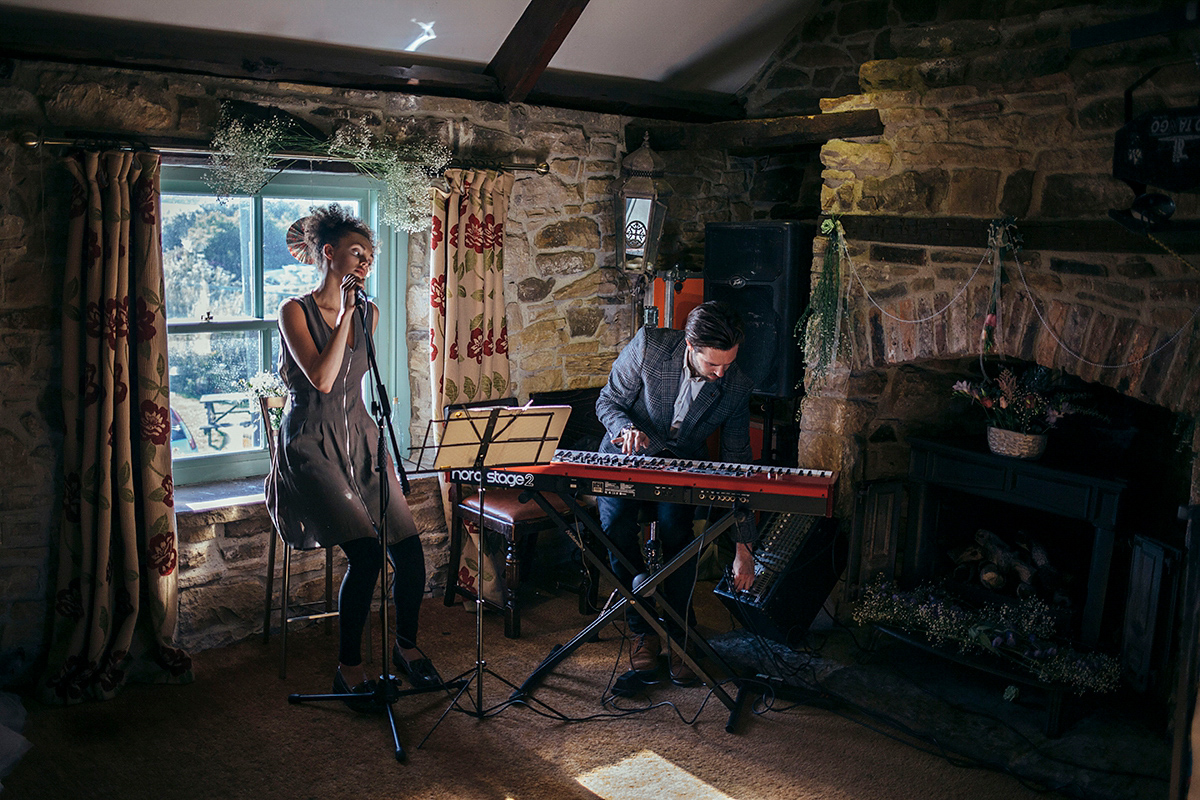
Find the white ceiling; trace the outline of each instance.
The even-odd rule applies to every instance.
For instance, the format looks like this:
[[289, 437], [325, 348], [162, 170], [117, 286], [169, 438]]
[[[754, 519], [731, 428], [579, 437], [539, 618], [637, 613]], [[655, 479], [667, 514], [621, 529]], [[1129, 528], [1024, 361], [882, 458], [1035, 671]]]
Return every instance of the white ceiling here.
[[[552, 69], [663, 82], [672, 88], [735, 92], [745, 84], [808, 12], [816, 0], [591, 0], [548, 67]], [[213, 30], [247, 33], [379, 50], [403, 51], [424, 33], [419, 23], [432, 23], [435, 37], [420, 43], [415, 52], [428, 56], [486, 66], [519, 18], [530, 0], [5, 0], [7, 5]]]

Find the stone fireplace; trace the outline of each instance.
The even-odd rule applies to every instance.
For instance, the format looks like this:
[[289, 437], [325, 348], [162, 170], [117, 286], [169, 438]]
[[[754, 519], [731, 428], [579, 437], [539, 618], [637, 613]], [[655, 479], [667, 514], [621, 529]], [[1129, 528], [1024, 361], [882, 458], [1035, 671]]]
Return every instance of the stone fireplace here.
[[[1164, 36], [1132, 44], [1072, 50], [1069, 31], [1107, 20], [1102, 9], [1081, 8], [983, 20], [956, 19], [893, 29], [887, 46], [858, 64], [859, 93], [820, 100], [821, 112], [877, 110], [884, 133], [821, 146], [819, 190], [797, 179], [798, 197], [762, 197], [761, 216], [813, 213], [839, 218], [846, 233], [842, 288], [847, 304], [844, 348], [824, 381], [806, 380], [798, 418], [799, 464], [840, 471], [836, 515], [857, 535], [896, 536], [884, 550], [851, 554], [863, 569], [876, 566], [928, 575], [932, 566], [913, 560], [911, 531], [913, 441], [950, 442], [985, 453], [983, 414], [950, 392], [955, 380], [980, 378], [981, 356], [993, 376], [998, 363], [1045, 366], [1093, 397], [1108, 420], [1074, 419], [1053, 432], [1043, 466], [1127, 482], [1112, 540], [1106, 598], [1092, 600], [1093, 626], [1115, 606], [1118, 622], [1136, 536], [1181, 545], [1178, 506], [1200, 502], [1199, 436], [1194, 421], [1200, 402], [1200, 341], [1195, 327], [1200, 288], [1194, 221], [1200, 211], [1194, 192], [1175, 195], [1177, 230], [1150, 237], [1130, 233], [1109, 218], [1109, 210], [1129, 208], [1135, 193], [1111, 176], [1114, 133], [1124, 122], [1125, 90], [1154, 66], [1178, 54], [1182, 65], [1161, 70], [1132, 96], [1132, 112], [1194, 105], [1200, 79], [1182, 40]], [[1089, 530], [1095, 519], [1025, 519], [1010, 506], [1008, 532], [967, 513], [998, 514], [971, 494], [942, 500], [959, 513], [961, 542], [945, 542], [936, 556], [949, 571], [952, 551], [966, 546], [981, 527], [1003, 536], [1040, 536], [1038, 525], [1078, 529], [1069, 538], [1088, 541], [1086, 560], [1071, 548], [1057, 556], [1060, 571], [1071, 575], [1071, 614], [1080, 619], [1094, 578]], [[990, 222], [1013, 218], [1022, 244], [1017, 256], [1002, 259], [995, 345], [984, 355], [981, 334], [998, 267], [987, 254]], [[772, 159], [760, 159], [751, 166], [750, 193], [766, 189]], [[818, 275], [826, 239], [818, 237], [812, 272]]]
[[[1141, 536], [1181, 552], [1184, 527], [1176, 518], [1177, 508], [1200, 497], [1196, 478], [1194, 417], [1200, 380], [1191, 308], [1200, 297], [1195, 280], [1172, 258], [1123, 253], [1023, 251], [1020, 265], [1006, 263], [995, 348], [981, 358], [981, 331], [992, 283], [992, 265], [978, 267], [985, 248], [853, 241], [854, 222], [844, 218], [856, 285], [850, 290], [852, 322], [845, 354], [823, 383], [807, 385], [799, 420], [800, 464], [840, 470], [836, 515], [851, 529], [852, 548], [843, 601], [853, 601], [863, 582], [880, 573], [910, 588], [923, 580], [966, 578], [974, 600], [1016, 599], [1020, 578], [1010, 571], [1002, 588], [984, 587], [967, 553], [982, 530], [1028, 561], [1034, 544], [1057, 577], [1055, 585], [1036, 583], [1036, 590], [1063, 618], [1061, 629], [1072, 639], [1121, 656], [1136, 539]], [[1049, 367], [1099, 413], [1067, 418], [1051, 433], [1049, 449], [1034, 471], [1085, 475], [1092, 483], [1049, 488], [1051, 497], [1077, 491], [1060, 507], [1053, 502], [1026, 503], [958, 480], [968, 468], [1003, 470], [1003, 463], [954, 464], [949, 482], [927, 482], [922, 471], [930, 450], [946, 444], [999, 463], [1007, 459], [987, 453], [983, 410], [951, 392], [955, 381], [996, 375], [1000, 365]]]

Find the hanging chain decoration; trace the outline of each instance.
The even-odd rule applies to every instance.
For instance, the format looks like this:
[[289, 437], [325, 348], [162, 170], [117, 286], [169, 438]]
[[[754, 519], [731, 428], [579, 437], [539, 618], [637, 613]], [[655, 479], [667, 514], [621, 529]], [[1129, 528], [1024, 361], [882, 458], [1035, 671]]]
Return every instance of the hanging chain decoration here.
[[1003, 282], [1003, 259], [1006, 250], [1016, 260], [1019, 256], [1022, 238], [1016, 231], [1015, 218], [1011, 216], [998, 220], [994, 220], [989, 224], [988, 237], [988, 249], [993, 266], [993, 279], [992, 290], [981, 333], [981, 353], [990, 353], [996, 348], [996, 331], [1000, 326], [1001, 292]]
[[881, 315], [897, 322], [908, 324], [918, 324], [931, 321], [941, 316], [957, 303], [978, 275], [987, 261], [990, 251], [986, 249], [979, 262], [970, 276], [950, 299], [940, 308], [935, 310], [923, 317], [909, 319], [897, 316], [887, 310], [874, 298], [861, 275], [851, 262], [847, 258], [847, 263], [851, 274], [862, 289], [864, 295], [870, 304], [879, 311]]
[[1192, 325], [1200, 314], [1200, 306], [1195, 307], [1188, 319], [1170, 336], [1157, 347], [1140, 357], [1121, 363], [1111, 364], [1092, 361], [1069, 346], [1053, 328], [1045, 317], [1028, 282], [1019, 259], [1017, 259], [1018, 274], [1030, 300], [1030, 304], [1041, 325], [1056, 343], [1059, 348], [1082, 363], [1100, 369], [1121, 369], [1137, 365], [1154, 357], [1175, 343], [1178, 338]]
[[[992, 292], [981, 330], [981, 363], [984, 355], [993, 351], [996, 345], [996, 330], [1000, 327], [1001, 291], [1004, 281], [1004, 259], [1007, 253], [1011, 257], [1031, 306], [1040, 324], [1061, 350], [1085, 364], [1099, 369], [1122, 369], [1147, 361], [1175, 343], [1200, 315], [1200, 306], [1196, 307], [1186, 321], [1154, 350], [1138, 358], [1121, 363], [1109, 364], [1089, 360], [1062, 340], [1046, 318], [1035, 293], [1029, 284], [1019, 255], [1023, 241], [1012, 216], [990, 222], [988, 233], [988, 246], [975, 269], [955, 294], [944, 306], [920, 318], [903, 318], [888, 311], [873, 297], [862, 276], [850, 260], [840, 223], [831, 219], [822, 223], [821, 233], [827, 233], [827, 225], [837, 239], [837, 250], [845, 261], [845, 268], [861, 288], [866, 300], [886, 318], [905, 324], [921, 324], [940, 317], [958, 302], [989, 260], [993, 266]], [[811, 317], [819, 316], [819, 309], [813, 309], [820, 283], [814, 290], [813, 300], [797, 325], [797, 335], [807, 335], [811, 329]], [[825, 350], [826, 357], [809, 370], [815, 377], [824, 375], [833, 360], [830, 354], [837, 352]], [[1151, 235], [1153, 241], [1191, 270], [1197, 269], [1177, 252]], [[820, 338], [805, 337], [803, 350], [806, 354], [816, 352], [815, 345], [826, 345]], [[826, 252], [827, 263], [835, 242], [831, 239], [830, 247]], [[839, 302], [837, 314], [840, 321], [841, 307]], [[836, 338], [826, 343], [831, 346], [836, 343]]]
[[[821, 385], [843, 348], [842, 323], [848, 301], [849, 282], [844, 280], [844, 264], [849, 264], [849, 254], [845, 244], [845, 236], [840, 220], [835, 216], [821, 222], [820, 231], [827, 239], [821, 270], [810, 297], [808, 305], [797, 321], [795, 330], [813, 387]], [[841, 291], [844, 285], [848, 291]]]
[[330, 158], [349, 163], [359, 172], [380, 182], [380, 220], [385, 224], [410, 232], [426, 231], [432, 223], [428, 190], [450, 162], [452, 153], [444, 144], [406, 125], [397, 135], [387, 138], [378, 137], [368, 126], [365, 118], [344, 124], [330, 138], [320, 138], [277, 116], [258, 121], [247, 121], [232, 115], [227, 106], [223, 106], [220, 120], [211, 144], [210, 170], [204, 179], [222, 201], [235, 194], [256, 194], [293, 161], [306, 158]]

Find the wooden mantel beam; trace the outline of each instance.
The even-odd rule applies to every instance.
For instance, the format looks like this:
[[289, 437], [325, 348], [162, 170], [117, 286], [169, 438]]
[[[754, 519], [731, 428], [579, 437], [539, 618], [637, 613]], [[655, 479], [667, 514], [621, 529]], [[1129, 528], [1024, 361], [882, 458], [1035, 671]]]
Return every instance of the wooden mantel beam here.
[[531, 0], [520, 18], [485, 69], [485, 73], [495, 77], [505, 100], [511, 102], [521, 102], [525, 100], [587, 5], [588, 0]]
[[[963, 248], [981, 252], [986, 248], [989, 220], [959, 217], [906, 217], [866, 214], [846, 214], [839, 216], [847, 239], [856, 241], [918, 246]], [[1072, 253], [1166, 254], [1166, 248], [1146, 236], [1130, 232], [1111, 219], [1071, 220], [1035, 220], [1017, 220], [1017, 228], [1022, 238], [1022, 249], [1026, 251], [1052, 251]], [[1178, 253], [1192, 255], [1200, 252], [1200, 224], [1190, 220], [1171, 221], [1167, 229], [1155, 233], [1155, 238]]]
[[626, 142], [642, 141], [644, 132], [649, 132], [651, 147], [662, 151], [687, 149], [692, 150], [716, 149], [729, 151], [732, 155], [754, 155], [839, 139], [878, 135], [885, 130], [876, 109], [755, 119], [721, 121], [704, 124], [672, 124], [637, 120], [626, 126]]

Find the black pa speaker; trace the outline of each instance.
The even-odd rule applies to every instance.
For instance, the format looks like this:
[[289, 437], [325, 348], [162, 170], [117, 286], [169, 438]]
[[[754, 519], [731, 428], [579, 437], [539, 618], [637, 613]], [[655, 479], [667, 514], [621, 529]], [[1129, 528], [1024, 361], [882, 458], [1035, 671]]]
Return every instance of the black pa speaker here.
[[794, 328], [808, 301], [815, 224], [792, 221], [758, 221], [742, 223], [708, 223], [705, 230], [704, 299], [728, 302], [738, 310], [745, 324], [745, 341], [739, 349], [737, 364], [752, 380], [756, 394], [781, 398], [793, 397], [799, 380], [799, 353]]
[[838, 537], [838, 525], [836, 519], [798, 514], [773, 514], [763, 522], [758, 546], [755, 553], [755, 579], [751, 588], [743, 591], [733, 590], [726, 575], [713, 591], [748, 631], [790, 646], [795, 645], [807, 631], [845, 569], [848, 550]]

